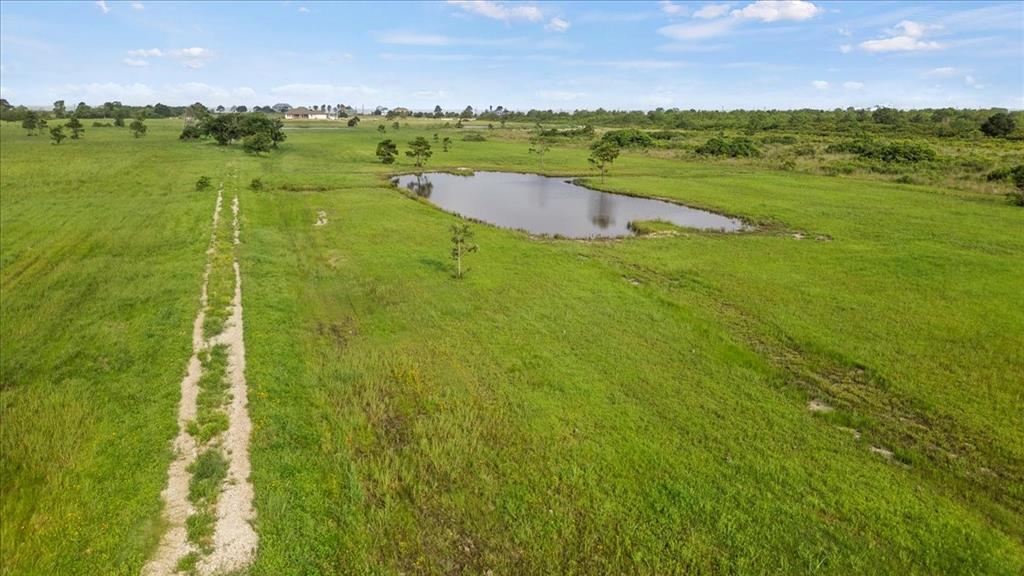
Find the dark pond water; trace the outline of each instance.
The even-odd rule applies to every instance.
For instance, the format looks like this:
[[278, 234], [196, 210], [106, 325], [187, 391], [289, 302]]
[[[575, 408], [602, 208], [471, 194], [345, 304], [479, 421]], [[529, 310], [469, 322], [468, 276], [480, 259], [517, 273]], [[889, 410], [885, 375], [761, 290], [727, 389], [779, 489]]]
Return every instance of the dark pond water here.
[[658, 200], [599, 192], [568, 182], [564, 179], [530, 174], [498, 172], [477, 172], [466, 176], [444, 173], [429, 173], [399, 176], [393, 181], [398, 185], [450, 212], [502, 227], [525, 230], [534, 234], [560, 235], [575, 238], [628, 236], [634, 233], [626, 226], [633, 221], [661, 219], [683, 227], [706, 230], [737, 231], [744, 227], [742, 221], [706, 211]]

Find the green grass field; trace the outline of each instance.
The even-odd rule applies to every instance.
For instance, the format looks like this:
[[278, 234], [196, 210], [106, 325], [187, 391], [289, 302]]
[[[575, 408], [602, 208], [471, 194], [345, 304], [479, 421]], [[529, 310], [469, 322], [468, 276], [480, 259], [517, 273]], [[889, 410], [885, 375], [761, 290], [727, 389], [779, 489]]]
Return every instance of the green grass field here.
[[[1021, 574], [1024, 565], [1024, 212], [995, 195], [966, 190], [774, 170], [756, 163], [699, 161], [638, 152], [624, 152], [603, 184], [593, 176], [583, 144], [556, 147], [544, 158], [544, 174], [588, 176], [591, 187], [673, 200], [738, 216], [760, 225], [758, 231], [734, 235], [699, 233], [605, 241], [544, 239], [474, 223], [479, 249], [462, 281], [452, 279], [447, 227], [458, 218], [390, 188], [386, 175], [412, 169], [404, 155], [391, 168], [376, 162], [377, 123], [366, 119], [358, 129], [289, 129], [287, 142], [267, 157], [246, 156], [238, 146], [178, 142], [180, 120], [153, 121], [141, 140], [117, 128], [88, 128], [84, 139], [55, 145], [8, 122], [0, 126], [0, 259], [2, 567], [3, 574], [136, 574], [161, 537], [160, 501], [177, 421], [178, 384], [188, 359], [216, 190], [195, 191], [199, 176], [262, 178], [263, 191], [243, 191], [240, 250], [259, 551], [251, 574], [793, 573]], [[436, 151], [426, 168], [540, 171], [520, 130], [487, 131], [487, 142], [469, 142], [428, 120], [386, 134], [400, 144], [439, 131], [455, 140], [451, 153]], [[828, 413], [807, 410], [812, 399], [836, 408]], [[314, 227], [320, 210], [329, 223]]]

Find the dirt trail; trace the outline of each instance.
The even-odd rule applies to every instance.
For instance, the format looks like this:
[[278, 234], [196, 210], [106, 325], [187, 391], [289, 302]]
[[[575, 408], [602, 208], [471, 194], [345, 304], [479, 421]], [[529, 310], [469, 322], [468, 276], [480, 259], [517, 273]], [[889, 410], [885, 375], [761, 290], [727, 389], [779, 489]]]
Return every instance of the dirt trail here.
[[[193, 352], [181, 385], [181, 400], [178, 417], [179, 432], [174, 441], [175, 458], [169, 466], [167, 487], [162, 493], [166, 530], [155, 553], [142, 569], [143, 576], [169, 576], [178, 573], [179, 561], [188, 556], [198, 561], [194, 571], [203, 576], [232, 572], [245, 568], [253, 560], [258, 543], [258, 537], [252, 525], [255, 515], [250, 474], [249, 444], [252, 426], [248, 410], [242, 311], [241, 275], [237, 256], [233, 258], [234, 288], [229, 315], [222, 332], [208, 339], [204, 338], [204, 323], [210, 299], [209, 286], [212, 267], [217, 260], [217, 233], [223, 202], [223, 183], [218, 192], [213, 218], [213, 230], [200, 293], [200, 308], [193, 325]], [[189, 499], [190, 467], [200, 452], [210, 449], [220, 451], [228, 462], [228, 472], [216, 502], [214, 532], [209, 546], [201, 550], [189, 540], [186, 528], [189, 517], [198, 512]], [[227, 346], [226, 376], [229, 389], [229, 403], [221, 408], [229, 418], [226, 431], [201, 446], [188, 431], [190, 422], [197, 419], [199, 384], [204, 369], [199, 357], [203, 351], [217, 345]], [[235, 196], [232, 202], [232, 245], [240, 244], [239, 199]]]
[[[227, 409], [229, 427], [223, 438], [223, 444], [229, 463], [228, 477], [217, 504], [217, 516], [213, 541], [213, 551], [199, 563], [199, 573], [213, 574], [237, 570], [246, 566], [253, 560], [258, 543], [258, 537], [252, 525], [255, 515], [253, 504], [253, 488], [250, 481], [250, 468], [249, 445], [252, 424], [248, 413], [247, 386], [245, 378], [245, 356], [240, 268], [237, 259], [233, 263], [235, 283], [231, 314], [222, 333], [212, 339], [211, 344], [224, 344], [229, 347], [227, 372], [230, 383], [231, 402]], [[239, 203], [237, 195], [232, 202], [234, 243], [239, 244]]]
[[[207, 289], [211, 263], [208, 258], [204, 271], [201, 289], [199, 310], [193, 324], [192, 341], [192, 354], [189, 360], [186, 373], [180, 384], [181, 398], [177, 420], [179, 429], [173, 444], [176, 457], [169, 466], [167, 487], [161, 493], [164, 504], [164, 518], [168, 525], [156, 552], [142, 570], [142, 575], [151, 576], [173, 574], [180, 558], [193, 550], [188, 541], [185, 526], [187, 518], [194, 510], [188, 498], [189, 473], [188, 468], [196, 458], [198, 447], [195, 440], [187, 431], [187, 423], [195, 418], [197, 409], [198, 382], [202, 372], [199, 354], [205, 346], [203, 335], [203, 326], [208, 298]], [[212, 253], [216, 229], [219, 221], [222, 204], [222, 191], [219, 189], [212, 220], [211, 246], [207, 253]]]

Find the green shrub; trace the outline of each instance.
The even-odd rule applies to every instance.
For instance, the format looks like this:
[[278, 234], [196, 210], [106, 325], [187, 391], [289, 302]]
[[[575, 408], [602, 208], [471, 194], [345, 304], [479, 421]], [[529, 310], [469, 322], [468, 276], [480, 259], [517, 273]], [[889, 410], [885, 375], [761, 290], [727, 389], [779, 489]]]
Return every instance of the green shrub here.
[[702, 155], [723, 156], [736, 158], [737, 157], [757, 157], [761, 155], [760, 151], [749, 138], [741, 137], [732, 138], [722, 137], [715, 137], [710, 139], [704, 144], [696, 148], [695, 152]]
[[464, 136], [462, 140], [468, 142], [482, 142], [486, 141], [486, 137], [482, 134], [478, 133], [469, 133]]
[[610, 142], [621, 148], [648, 148], [654, 144], [653, 138], [646, 132], [636, 129], [631, 128], [629, 129], [615, 130], [605, 133], [602, 137], [603, 141]]
[[249, 188], [254, 191], [258, 191], [264, 188], [261, 178], [253, 178], [250, 183]]
[[854, 140], [845, 142], [833, 143], [826, 147], [826, 153], [833, 154], [853, 154], [863, 159], [880, 161], [886, 163], [915, 163], [934, 160], [938, 157], [936, 151], [924, 143], [908, 141], [886, 143], [880, 143], [869, 140]]
[[197, 181], [195, 185], [196, 191], [203, 191], [209, 189], [211, 186], [211, 179], [207, 176], [201, 176]]
[[200, 139], [203, 135], [202, 130], [196, 125], [188, 125], [183, 128], [181, 135], [179, 137], [180, 140], [196, 140]]

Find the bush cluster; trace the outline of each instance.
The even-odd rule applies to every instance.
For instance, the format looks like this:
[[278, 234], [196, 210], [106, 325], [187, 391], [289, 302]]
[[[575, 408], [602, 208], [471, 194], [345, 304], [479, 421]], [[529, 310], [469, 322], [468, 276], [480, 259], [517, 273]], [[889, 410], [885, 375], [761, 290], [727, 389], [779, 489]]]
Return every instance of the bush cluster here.
[[180, 136], [183, 141], [211, 137], [220, 145], [226, 145], [236, 140], [243, 140], [245, 151], [253, 153], [267, 152], [286, 139], [282, 121], [259, 113], [230, 113], [204, 116], [198, 123], [185, 126]]
[[753, 141], [745, 137], [737, 137], [733, 138], [723, 137], [714, 137], [695, 149], [696, 154], [716, 156], [737, 157], [759, 157], [762, 153], [756, 146]]
[[602, 137], [603, 141], [612, 143], [621, 148], [647, 148], [654, 145], [654, 139], [646, 132], [633, 128], [616, 130], [605, 133]]
[[937, 154], [934, 149], [923, 143], [908, 141], [881, 143], [868, 140], [855, 140], [830, 144], [826, 149], [826, 153], [835, 154], [853, 154], [863, 159], [880, 161], [886, 163], [914, 163], [937, 160]]

